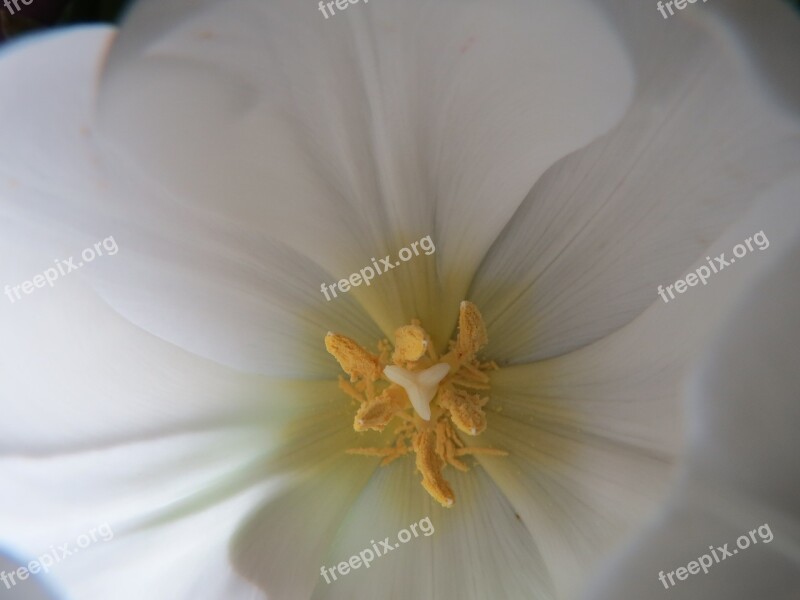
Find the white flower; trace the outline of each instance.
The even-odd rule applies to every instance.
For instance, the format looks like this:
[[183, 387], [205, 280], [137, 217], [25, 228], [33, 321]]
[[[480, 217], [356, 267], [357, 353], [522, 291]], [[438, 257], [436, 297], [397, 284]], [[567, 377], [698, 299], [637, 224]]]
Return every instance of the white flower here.
[[[118, 535], [65, 562], [54, 575], [77, 598], [256, 598], [263, 589], [272, 598], [562, 598], [577, 592], [602, 559], [661, 501], [681, 447], [680, 379], [720, 311], [764, 259], [755, 254], [720, 281], [666, 306], [656, 299], [656, 285], [682, 276], [769, 182], [794, 167], [789, 145], [799, 123], [782, 102], [792, 68], [770, 63], [765, 79], [745, 55], [746, 7], [729, 8], [726, 23], [709, 4], [667, 22], [642, 1], [370, 1], [327, 20], [304, 1], [139, 1], [117, 37], [100, 27], [67, 31], [10, 49], [0, 61], [0, 81], [17, 83], [0, 91], [4, 128], [0, 142], [2, 253], [16, 260], [3, 268], [4, 282], [20, 282], [98, 239], [114, 234], [120, 253], [2, 311], [0, 323], [8, 341], [0, 352], [2, 475], [10, 490], [0, 497], [0, 534], [27, 556], [108, 521]], [[445, 510], [423, 492], [410, 459], [379, 469], [373, 459], [344, 454], [365, 441], [353, 429], [353, 411], [335, 383], [339, 369], [324, 347], [325, 332], [336, 330], [369, 347], [417, 317], [440, 348], [451, 338], [462, 299], [479, 306], [489, 330], [485, 357], [498, 361], [482, 444], [508, 451], [507, 457], [478, 456], [479, 467], [446, 474], [459, 501]], [[328, 586], [318, 571], [428, 515], [436, 533]], [[437, 250], [327, 303], [318, 287], [428, 234]], [[789, 9], [764, 1], [758, 23], [788, 23]]]

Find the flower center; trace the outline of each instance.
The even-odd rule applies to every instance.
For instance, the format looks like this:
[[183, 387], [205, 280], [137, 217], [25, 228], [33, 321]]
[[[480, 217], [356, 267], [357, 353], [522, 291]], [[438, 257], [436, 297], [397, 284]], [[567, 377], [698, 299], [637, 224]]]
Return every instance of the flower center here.
[[458, 433], [476, 437], [486, 429], [487, 423], [483, 407], [488, 403], [489, 377], [487, 372], [498, 368], [494, 362], [481, 363], [477, 357], [478, 351], [487, 344], [488, 338], [482, 317], [475, 304], [465, 301], [460, 306], [458, 334], [456, 340], [450, 342], [447, 353], [440, 357], [418, 319], [396, 330], [394, 347], [386, 340], [379, 341], [377, 354], [371, 353], [346, 336], [329, 332], [325, 339], [326, 347], [349, 376], [349, 380], [339, 376], [339, 387], [359, 403], [353, 426], [359, 432], [369, 430], [383, 431], [390, 422], [397, 419], [394, 443], [382, 448], [351, 448], [347, 453], [383, 457], [381, 465], [385, 466], [411, 452], [416, 453], [416, 466], [422, 477], [422, 486], [435, 499], [447, 508], [454, 504], [455, 496], [442, 472], [448, 465], [465, 472], [470, 467], [460, 459], [467, 455], [483, 455], [505, 456], [506, 452], [490, 448], [467, 447]]

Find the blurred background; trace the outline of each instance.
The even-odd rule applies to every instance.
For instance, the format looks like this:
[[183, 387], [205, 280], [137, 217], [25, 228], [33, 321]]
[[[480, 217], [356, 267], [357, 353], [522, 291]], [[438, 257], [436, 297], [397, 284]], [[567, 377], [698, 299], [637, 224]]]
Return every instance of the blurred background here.
[[0, 44], [14, 37], [44, 28], [75, 23], [106, 22], [116, 22], [130, 0], [32, 0], [31, 5], [25, 6], [22, 2], [18, 2], [20, 10], [16, 10], [12, 2], [10, 10], [0, 1]]
[[[30, 5], [26, 6], [19, 2], [20, 9], [13, 14], [1, 3], [5, 0], [0, 0], [0, 45], [11, 38], [44, 28], [76, 23], [107, 22], [117, 23], [124, 10], [126, 5], [135, 0], [33, 0]], [[800, 0], [786, 0], [797, 7], [800, 8]], [[315, 4], [311, 0], [307, 0], [311, 4]]]

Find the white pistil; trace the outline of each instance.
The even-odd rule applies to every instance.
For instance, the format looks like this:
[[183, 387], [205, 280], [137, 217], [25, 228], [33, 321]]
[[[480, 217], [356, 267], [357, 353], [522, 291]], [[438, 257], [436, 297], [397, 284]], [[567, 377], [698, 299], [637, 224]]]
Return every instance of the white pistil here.
[[419, 416], [425, 421], [429, 421], [431, 417], [430, 403], [437, 392], [439, 384], [450, 371], [450, 365], [445, 363], [439, 363], [423, 371], [413, 372], [398, 366], [391, 365], [384, 367], [384, 375], [392, 382], [404, 388], [412, 405]]

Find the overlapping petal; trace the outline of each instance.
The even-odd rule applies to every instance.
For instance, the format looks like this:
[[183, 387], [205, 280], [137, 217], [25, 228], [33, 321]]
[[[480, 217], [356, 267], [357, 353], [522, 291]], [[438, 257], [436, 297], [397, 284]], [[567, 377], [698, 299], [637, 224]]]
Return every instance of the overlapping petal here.
[[[260, 587], [246, 584], [246, 569], [234, 570], [228, 548], [247, 516], [267, 499], [285, 497], [305, 481], [331, 482], [355, 497], [374, 468], [374, 461], [355, 462], [342, 451], [362, 443], [382, 444], [380, 439], [357, 435], [350, 426], [353, 413], [337, 395], [334, 383], [308, 383], [280, 388], [281, 399], [291, 406], [250, 414], [250, 423], [220, 421], [202, 430], [179, 431], [124, 442], [119, 438], [101, 447], [81, 447], [42, 456], [8, 456], [0, 458], [0, 473], [6, 493], [0, 499], [0, 540], [30, 561], [52, 546], [73, 541], [82, 534], [107, 523], [115, 533], [113, 540], [96, 543], [47, 577], [80, 597], [137, 598], [157, 588], [167, 597], [215, 598], [227, 590], [238, 598], [261, 597]], [[347, 500], [332, 501], [330, 507], [335, 515], [347, 509]], [[82, 417], [97, 427], [100, 416], [85, 412]], [[285, 571], [279, 584], [295, 584]], [[118, 582], [128, 581], [121, 591]]]
[[[93, 122], [97, 77], [113, 32], [107, 27], [86, 27], [44, 38], [35, 43], [20, 44], [5, 51], [0, 62], [0, 79], [17, 82], [0, 90], [0, 107], [18, 117], [7, 122], [0, 133], [0, 215], [6, 215], [5, 227], [11, 232], [29, 225], [36, 228], [15, 240], [5, 237], [6, 253], [18, 258], [2, 268], [3, 284], [18, 284], [111, 235], [119, 247], [119, 253], [99, 259], [79, 273], [107, 300], [113, 297], [117, 313], [138, 315], [138, 326], [163, 334], [161, 323], [173, 334], [168, 341], [194, 353], [237, 369], [278, 377], [335, 378], [335, 370], [320, 341], [329, 329], [342, 329], [364, 344], [374, 344], [381, 332], [351, 297], [326, 304], [319, 285], [335, 279], [315, 263], [287, 246], [187, 210], [155, 182], [115, 165], [101, 163]], [[12, 322], [20, 310], [7, 305]], [[48, 85], [58, 85], [59, 94], [50, 93]], [[60, 306], [43, 306], [43, 310], [60, 311]]]
[[[331, 470], [255, 515], [234, 547], [234, 561], [254, 577], [269, 594], [290, 600], [313, 598], [374, 598], [399, 599], [413, 597], [460, 598], [478, 600], [489, 597], [521, 597], [554, 598], [549, 578], [531, 536], [486, 474], [479, 471], [451, 476], [459, 501], [459, 510], [445, 510], [408, 482], [416, 477], [411, 461], [402, 461], [379, 471], [359, 496], [348, 490], [354, 465], [341, 465], [338, 477]], [[321, 567], [337, 565], [376, 543], [386, 538], [398, 546], [384, 556], [377, 556], [368, 568], [360, 568], [327, 584], [320, 572]], [[423, 526], [417, 527], [418, 536], [401, 545], [396, 534], [428, 516], [434, 532], [425, 535]], [[333, 500], [320, 504], [320, 496]], [[350, 456], [349, 461], [366, 459]], [[344, 503], [341, 494], [349, 495]]]
[[537, 542], [559, 592], [567, 597], [580, 588], [575, 573], [590, 573], [598, 569], [604, 558], [664, 502], [675, 480], [674, 468], [685, 455], [685, 423], [694, 423], [683, 407], [682, 382], [711, 331], [718, 327], [726, 306], [751, 286], [757, 274], [788, 249], [800, 230], [800, 211], [783, 182], [771, 188], [744, 217], [711, 248], [716, 252], [727, 249], [759, 228], [769, 232], [770, 248], [748, 256], [710, 281], [706, 287], [696, 287], [668, 304], [659, 301], [629, 325], [589, 346], [547, 361], [501, 369], [492, 379], [492, 401], [487, 430], [480, 438], [468, 438], [471, 445], [489, 445], [509, 451], [508, 458], [478, 457], [481, 463], [507, 496]]
[[[123, 599], [141, 597], [157, 589], [173, 597], [188, 597], [188, 592], [197, 588], [198, 572], [204, 570], [217, 587], [241, 579], [231, 572], [224, 549], [244, 510], [280, 484], [277, 478], [258, 485], [252, 464], [258, 453], [255, 437], [238, 428], [227, 431], [189, 433], [48, 457], [0, 457], [0, 470], [5, 492], [0, 500], [0, 538], [25, 564], [50, 552], [52, 569], [41, 576], [59, 595], [68, 589], [71, 597], [113, 597]], [[136, 529], [136, 524], [180, 503], [182, 519], [172, 519], [152, 528]], [[188, 510], [189, 500], [213, 488], [216, 502], [208, 502], [199, 510]], [[202, 545], [187, 533], [204, 532]], [[237, 482], [236, 494], [223, 483]]]
[[[798, 261], [800, 254], [800, 228], [796, 229], [792, 251], [778, 256], [766, 275], [757, 279], [725, 319], [688, 388], [691, 452], [666, 514], [651, 525], [626, 552], [619, 555], [608, 574], [598, 581], [594, 598], [642, 597], [662, 587], [657, 574], [673, 572], [726, 543], [733, 554], [721, 560], [713, 560], [709, 572], [675, 579], [668, 592], [674, 598], [745, 599], [759, 597], [789, 600], [800, 590], [800, 517], [797, 510], [800, 497], [796, 478], [789, 475], [798, 471], [797, 429], [800, 423], [797, 400], [798, 376], [795, 357], [800, 331], [797, 310], [800, 300]], [[800, 179], [785, 191], [788, 198], [796, 198]], [[739, 544], [740, 535], [748, 538]]]
[[[777, 63], [772, 82], [752, 68], [752, 53], [742, 40], [744, 35], [708, 6], [693, 7], [693, 19], [680, 15], [666, 23], [650, 4], [634, 1], [600, 3], [611, 13], [636, 64], [636, 92], [633, 104], [615, 130], [556, 164], [540, 179], [488, 255], [474, 281], [470, 298], [481, 306], [491, 333], [489, 351], [497, 360], [521, 363], [554, 356], [590, 343], [629, 322], [653, 301], [655, 286], [678, 279], [692, 262], [707, 254], [709, 246], [772, 179], [797, 169], [800, 120], [785, 108], [790, 97], [781, 91], [796, 78], [793, 66]], [[800, 19], [780, 1], [760, 3], [758, 25], [783, 28], [787, 21], [800, 31]], [[736, 27], [749, 29], [746, 19], [732, 10]], [[783, 53], [797, 47], [798, 36], [783, 45]], [[737, 12], [747, 12], [740, 2]]]

